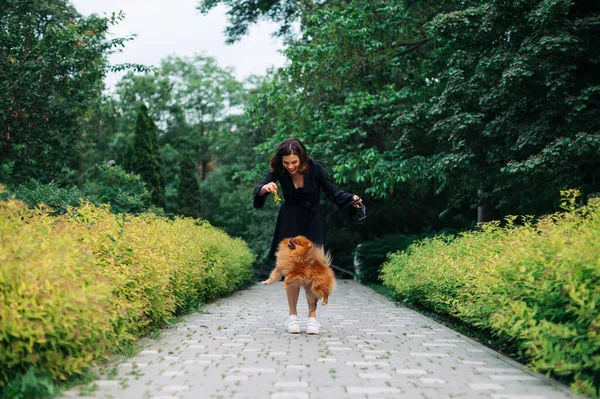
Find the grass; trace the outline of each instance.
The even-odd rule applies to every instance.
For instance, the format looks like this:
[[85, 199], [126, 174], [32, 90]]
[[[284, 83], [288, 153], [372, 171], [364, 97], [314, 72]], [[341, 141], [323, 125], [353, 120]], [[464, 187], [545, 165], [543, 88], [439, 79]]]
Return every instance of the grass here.
[[118, 348], [117, 353], [123, 354], [124, 356], [128, 357], [132, 357], [136, 355], [140, 352], [141, 348], [141, 344], [137, 341], [130, 341], [123, 344]]
[[12, 380], [2, 389], [0, 389], [0, 399], [44, 399], [56, 397], [64, 391], [76, 385], [81, 385], [80, 391], [87, 395], [91, 394], [95, 390], [93, 382], [97, 379], [97, 376], [89, 371], [81, 375], [71, 378], [65, 383], [58, 386], [53, 383], [50, 375], [31, 367], [26, 373]]

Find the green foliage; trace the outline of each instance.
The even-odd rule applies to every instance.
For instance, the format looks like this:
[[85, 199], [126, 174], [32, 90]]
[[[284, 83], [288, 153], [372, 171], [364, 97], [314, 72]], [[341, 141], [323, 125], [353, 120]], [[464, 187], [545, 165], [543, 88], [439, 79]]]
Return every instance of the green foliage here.
[[83, 145], [80, 170], [80, 183], [90, 178], [90, 176], [96, 173], [97, 165], [104, 164], [113, 161], [118, 165], [123, 166], [123, 159], [124, 151], [128, 146], [127, 139], [131, 134], [133, 122], [125, 128], [122, 113], [118, 106], [118, 102], [110, 95], [105, 93], [101, 98], [100, 103], [89, 114], [84, 120], [82, 124]]
[[243, 86], [234, 78], [232, 68], [223, 68], [219, 66], [214, 58], [202, 55], [196, 55], [192, 57], [169, 57], [162, 62], [162, 72], [171, 87], [171, 101], [177, 106], [172, 106], [169, 110], [169, 128], [165, 133], [163, 142], [172, 145], [180, 154], [180, 160], [190, 156], [200, 167], [200, 181], [204, 181], [208, 176], [214, 157], [212, 147], [215, 137], [223, 130], [228, 131], [233, 127], [227, 117], [242, 100]]
[[[254, 259], [244, 242], [232, 238], [203, 221], [187, 218], [168, 219], [151, 213], [137, 215], [113, 215], [107, 205], [100, 208], [84, 202], [77, 208], [70, 208], [65, 215], [53, 217], [45, 206], [30, 210], [22, 201], [11, 200], [0, 202], [0, 234], [8, 239], [0, 241], [0, 252], [3, 258], [0, 274], [0, 296], [6, 299], [0, 305], [0, 391], [17, 390], [27, 397], [32, 390], [39, 390], [42, 376], [31, 369], [49, 374], [55, 382], [82, 374], [97, 361], [106, 359], [112, 353], [135, 339], [167, 324], [173, 316], [196, 308], [199, 304], [230, 293], [247, 285], [253, 278], [251, 266]], [[35, 264], [36, 268], [24, 268], [23, 264]]]
[[32, 367], [24, 374], [18, 376], [9, 382], [3, 390], [0, 387], [1, 399], [37, 399], [54, 397], [56, 393], [56, 389], [52, 381], [51, 375], [45, 372], [41, 372]]
[[388, 257], [388, 254], [405, 250], [416, 241], [433, 236], [433, 234], [410, 235], [400, 234], [381, 236], [373, 240], [363, 242], [357, 246], [354, 256], [355, 276], [361, 283], [366, 284], [378, 283], [380, 270]]
[[348, 2], [344, 0], [331, 0], [324, 2], [319, 2], [288, 0], [263, 0], [259, 2], [255, 1], [241, 0], [200, 0], [197, 8], [201, 13], [206, 14], [222, 2], [228, 9], [227, 13], [229, 25], [225, 31], [227, 37], [226, 42], [230, 44], [237, 42], [247, 33], [250, 25], [257, 23], [260, 19], [265, 18], [269, 19], [274, 22], [282, 24], [276, 35], [292, 41], [294, 37], [293, 26], [294, 22], [299, 21], [302, 25], [305, 18], [309, 17], [317, 9], [323, 8], [342, 7]]
[[159, 207], [164, 207], [164, 179], [162, 175], [162, 161], [160, 155], [157, 139], [157, 130], [156, 126], [148, 114], [147, 107], [141, 103], [138, 106], [138, 110], [133, 140], [130, 144], [126, 152], [124, 168], [128, 171], [139, 175], [146, 184], [150, 192], [152, 203]]
[[126, 172], [119, 166], [98, 165], [90, 180], [86, 181], [82, 190], [75, 186], [63, 187], [54, 182], [44, 184], [32, 179], [18, 186], [11, 192], [2, 194], [3, 199], [13, 196], [26, 203], [33, 208], [40, 204], [44, 204], [53, 209], [56, 214], [66, 214], [68, 207], [78, 207], [82, 199], [88, 200], [98, 206], [102, 204], [109, 204], [113, 213], [137, 213], [149, 211], [150, 203], [150, 195], [140, 177]]
[[147, 211], [150, 205], [150, 194], [140, 176], [128, 173], [119, 166], [111, 166], [103, 164], [96, 166], [96, 171], [85, 184], [83, 190], [89, 201], [99, 206], [102, 204], [109, 204], [113, 213], [139, 213]]
[[[599, 385], [595, 377], [600, 371], [600, 315], [598, 311], [600, 274], [598, 260], [600, 256], [600, 201], [594, 198], [585, 206], [571, 211], [543, 216], [535, 223], [524, 217], [518, 225], [515, 217], [507, 218], [505, 228], [496, 223], [484, 224], [479, 231], [464, 233], [453, 239], [446, 236], [425, 239], [411, 246], [405, 251], [393, 254], [382, 270], [382, 280], [404, 300], [419, 303], [438, 312], [451, 315], [473, 326], [491, 331], [506, 343], [516, 348], [517, 354], [535, 370], [546, 372], [560, 379], [571, 382], [576, 390], [592, 395], [594, 385]], [[565, 194], [565, 207], [574, 209], [575, 195]]]
[[191, 159], [185, 159], [180, 164], [180, 173], [178, 193], [179, 195], [179, 200], [178, 213], [181, 215], [193, 217], [199, 217], [201, 213], [201, 203], [199, 185], [196, 176], [197, 167], [195, 162]]
[[118, 164], [128, 166], [133, 148], [130, 144], [133, 140], [131, 132], [137, 121], [138, 103], [144, 103], [148, 108], [148, 115], [156, 123], [158, 147], [163, 161], [162, 173], [165, 181], [165, 208], [168, 213], [174, 214], [178, 213], [179, 163], [190, 157], [199, 167], [199, 180], [205, 180], [215, 165], [215, 137], [235, 128], [230, 115], [234, 114], [245, 93], [243, 86], [234, 78], [232, 69], [220, 67], [214, 58], [204, 55], [195, 55], [191, 57], [168, 57], [162, 61], [159, 74], [148, 73], [142, 74], [127, 73], [118, 83], [115, 95], [107, 96], [85, 126], [88, 140], [89, 158], [103, 163], [112, 159]]
[[[0, 94], [0, 124], [2, 128], [0, 147], [3, 181], [14, 186], [32, 177], [44, 184], [53, 180], [63, 183], [77, 175], [82, 147], [81, 124], [98, 101], [103, 85], [102, 81], [108, 67], [105, 59], [117, 48], [123, 46], [127, 38], [107, 39], [108, 28], [119, 22], [122, 16], [100, 17], [93, 15], [82, 18], [66, 0], [49, 1], [19, 0], [5, 0], [0, 11], [0, 71], [0, 86], [4, 88]], [[12, 165], [9, 177], [6, 170], [7, 165]]]
[[285, 50], [290, 62], [256, 98], [247, 109], [251, 125], [265, 136], [264, 142], [257, 147], [260, 157], [267, 159], [282, 139], [291, 136], [299, 137], [307, 146], [312, 157], [321, 161], [331, 172], [331, 176], [343, 189], [360, 195], [369, 209], [369, 215], [364, 224], [347, 230], [348, 219], [327, 207], [328, 246], [342, 266], [351, 263], [351, 251], [359, 242], [394, 233], [418, 234], [428, 229], [436, 230], [445, 227], [465, 228], [471, 220], [460, 216], [464, 208], [443, 214], [448, 196], [445, 191], [435, 195], [436, 183], [425, 179], [423, 167], [406, 161], [397, 147], [401, 133], [393, 126], [399, 115], [410, 110], [415, 103], [426, 97], [431, 89], [422, 75], [428, 65], [432, 63], [430, 41], [424, 23], [439, 10], [399, 1], [384, 2], [354, 1], [341, 9], [324, 9], [307, 18], [302, 40], [293, 43]]
[[383, 5], [379, 2], [355, 1], [342, 10], [320, 11], [309, 18], [305, 34], [310, 40], [300, 41], [289, 46], [285, 52], [291, 62], [274, 81], [272, 85], [248, 111], [255, 126], [276, 133], [261, 149], [270, 151], [276, 142], [287, 136], [299, 136], [311, 146], [313, 155], [332, 163], [333, 177], [344, 186], [349, 183], [368, 188], [366, 192], [375, 197], [391, 196], [408, 177], [420, 173], [400, 161], [395, 147], [399, 134], [391, 125], [402, 112], [408, 110], [420, 98], [413, 98], [417, 90], [423, 86], [423, 57], [431, 54], [426, 45], [429, 40], [424, 31], [422, 20], [431, 14], [430, 10], [413, 10], [405, 6], [405, 2], [393, 1]]
[[438, 182], [440, 191], [444, 189], [450, 193], [450, 205], [489, 203], [501, 213], [541, 213], [556, 210], [557, 192], [568, 187], [578, 187], [585, 193], [597, 191], [600, 184], [600, 129], [598, 88], [600, 77], [594, 71], [600, 67], [600, 5], [594, 1], [557, 1], [507, 2], [500, 0], [489, 0], [481, 2], [467, 2], [466, 6], [449, 13], [440, 13], [428, 22], [428, 30], [436, 45], [432, 56], [440, 60], [446, 60], [441, 69], [429, 69], [429, 75], [435, 78], [436, 94], [418, 105], [413, 112], [402, 114], [395, 125], [403, 132], [397, 148], [406, 160], [421, 165], [428, 177]]
[[86, 196], [81, 190], [76, 187], [70, 187], [66, 188], [59, 186], [56, 182], [51, 182], [47, 184], [43, 184], [36, 180], [32, 179], [16, 187], [10, 194], [16, 198], [26, 203], [31, 207], [35, 207], [42, 203], [54, 209], [55, 213], [62, 214], [66, 213], [68, 207], [79, 205], [80, 200]]
[[335, 180], [348, 189], [369, 194], [366, 200], [382, 199], [387, 205], [401, 201], [407, 206], [418, 197], [433, 205], [426, 221], [439, 217], [439, 222], [457, 228], [475, 217], [474, 207], [483, 206], [497, 217], [513, 213], [543, 214], [557, 209], [559, 189], [578, 187], [585, 195], [600, 191], [598, 92], [599, 45], [599, 5], [596, 1], [508, 2], [502, 0], [430, 2], [376, 2], [356, 0], [340, 10], [321, 10], [308, 18], [300, 40], [290, 44], [285, 53], [291, 61], [248, 109], [254, 127], [267, 132], [267, 141], [257, 149], [265, 155], [284, 137], [299, 136], [310, 146], [313, 156], [330, 162]]
[[264, 209], [258, 210], [254, 209], [252, 203], [252, 193], [254, 186], [254, 182], [243, 181], [238, 177], [231, 178], [240, 172], [238, 168], [243, 164], [229, 164], [218, 167], [201, 186], [203, 205], [208, 219], [213, 223], [231, 234], [242, 238], [257, 256], [256, 272], [258, 276], [268, 275], [274, 266], [266, 260], [271, 244], [277, 213], [279, 209], [272, 201], [268, 201]]
[[[243, 238], [258, 257], [256, 266], [257, 274], [269, 273], [273, 266], [265, 261], [270, 247], [276, 215], [279, 208], [269, 201], [264, 209], [257, 211], [252, 204], [252, 192], [255, 185], [266, 173], [265, 169], [255, 169], [257, 164], [268, 165], [267, 159], [257, 155], [253, 149], [264, 141], [265, 132], [251, 127], [247, 118], [243, 115], [230, 115], [225, 121], [225, 128], [218, 130], [212, 139], [210, 151], [214, 156], [216, 167], [201, 184], [202, 206], [207, 219], [230, 234]], [[245, 96], [240, 98], [245, 106], [264, 90], [269, 78], [253, 76], [246, 83]], [[235, 126], [235, 129], [227, 129], [228, 126]]]

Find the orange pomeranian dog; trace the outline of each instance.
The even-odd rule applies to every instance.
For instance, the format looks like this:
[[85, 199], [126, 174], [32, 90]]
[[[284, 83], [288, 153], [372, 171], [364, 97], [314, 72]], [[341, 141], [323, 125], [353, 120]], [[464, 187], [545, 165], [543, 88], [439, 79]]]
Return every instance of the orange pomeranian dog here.
[[280, 242], [276, 256], [276, 264], [268, 279], [261, 283], [270, 285], [280, 280], [281, 275], [286, 275], [282, 287], [284, 289], [290, 284], [294, 282], [300, 282], [306, 289], [311, 311], [316, 310], [316, 306], [318, 299], [323, 298], [322, 305], [328, 304], [328, 298], [335, 287], [336, 283], [334, 273], [330, 267], [331, 259], [329, 253], [325, 253], [323, 248], [316, 245], [304, 236], [297, 236], [292, 238], [286, 238]]

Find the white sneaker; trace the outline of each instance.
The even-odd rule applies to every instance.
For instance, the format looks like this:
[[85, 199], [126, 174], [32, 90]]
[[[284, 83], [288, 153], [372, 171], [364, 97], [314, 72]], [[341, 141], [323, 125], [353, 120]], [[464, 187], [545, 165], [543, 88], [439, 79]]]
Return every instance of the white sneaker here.
[[290, 315], [287, 320], [286, 324], [288, 333], [292, 334], [296, 334], [300, 333], [300, 328], [297, 315]]
[[309, 334], [319, 334], [319, 329], [320, 325], [317, 321], [316, 318], [308, 318], [307, 323], [306, 333]]

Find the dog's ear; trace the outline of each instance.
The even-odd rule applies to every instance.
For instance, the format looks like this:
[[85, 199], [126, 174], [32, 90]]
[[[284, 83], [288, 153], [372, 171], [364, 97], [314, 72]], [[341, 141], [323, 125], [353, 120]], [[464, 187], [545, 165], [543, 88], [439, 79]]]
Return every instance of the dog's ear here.
[[308, 241], [306, 246], [308, 250], [309, 249], [312, 248], [313, 245], [312, 242]]

